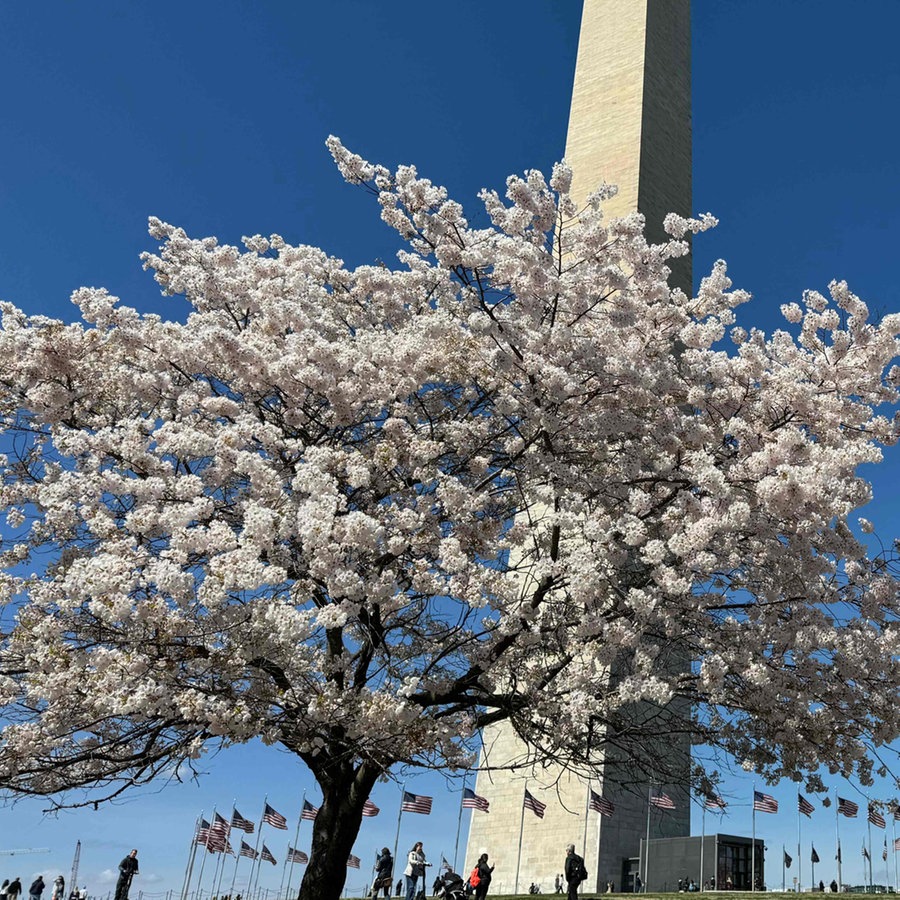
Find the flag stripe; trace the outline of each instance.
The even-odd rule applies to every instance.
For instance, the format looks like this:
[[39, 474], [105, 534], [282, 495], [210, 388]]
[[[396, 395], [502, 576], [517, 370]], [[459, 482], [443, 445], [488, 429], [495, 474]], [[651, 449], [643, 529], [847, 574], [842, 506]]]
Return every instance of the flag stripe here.
[[432, 797], [414, 794], [404, 791], [401, 806], [401, 811], [427, 815], [431, 813], [432, 803]]
[[287, 821], [285, 817], [276, 811], [266, 803], [263, 817], [263, 821], [278, 829], [287, 830]]
[[489, 801], [485, 798], [478, 795], [472, 790], [468, 788], [464, 788], [462, 803], [462, 808], [472, 808], [487, 813], [489, 812]]
[[527, 789], [525, 789], [524, 798], [524, 807], [531, 810], [538, 818], [543, 818], [546, 807], [546, 804], [542, 803], [535, 798], [531, 794]]
[[602, 796], [597, 794], [592, 790], [590, 790], [590, 795], [589, 808], [604, 816], [611, 817], [614, 815], [615, 808], [613, 803]]
[[303, 820], [315, 821], [318, 811], [318, 807], [313, 806], [310, 802], [304, 800], [301, 816]]

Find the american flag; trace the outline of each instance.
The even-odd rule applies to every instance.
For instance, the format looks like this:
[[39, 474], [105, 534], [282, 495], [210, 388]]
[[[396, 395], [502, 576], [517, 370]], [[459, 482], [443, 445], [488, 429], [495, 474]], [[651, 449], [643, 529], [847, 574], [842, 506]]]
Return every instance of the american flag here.
[[228, 821], [218, 813], [215, 813], [213, 824], [210, 830], [213, 832], [223, 835], [228, 834], [230, 829], [230, 825]]
[[489, 801], [485, 798], [478, 795], [472, 790], [468, 788], [464, 788], [461, 807], [475, 809], [487, 813], [489, 812]]
[[862, 846], [862, 854], [864, 859], [869, 860], [870, 858], [869, 852], [864, 843]]
[[708, 795], [705, 800], [705, 807], [712, 810], [719, 809], [723, 810], [728, 806], [722, 797], [718, 795]]
[[543, 818], [546, 807], [546, 804], [542, 803], [532, 796], [530, 792], [525, 788], [524, 799], [524, 807], [531, 810], [538, 818]]
[[838, 863], [842, 863], [842, 855], [841, 846], [838, 840], [836, 854], [835, 860], [836, 859]]
[[605, 816], [612, 817], [615, 809], [613, 803], [606, 799], [601, 795], [596, 794], [592, 789], [590, 791], [589, 808]]
[[875, 825], [880, 828], [884, 829], [886, 826], [885, 818], [871, 802], [868, 807], [868, 814], [867, 818], [870, 823]]
[[211, 831], [206, 845], [207, 849], [210, 853], [226, 853], [230, 855], [234, 855], [233, 849], [225, 835], [218, 835]]
[[274, 865], [277, 865], [276, 859], [274, 857], [268, 849], [264, 843], [263, 845], [261, 855], [261, 859], [269, 862]]
[[306, 864], [308, 863], [308, 857], [306, 853], [297, 849], [293, 848], [289, 846], [287, 853], [287, 861], [291, 863]]
[[811, 863], [815, 864], [820, 862], [820, 859], [813, 844], [811, 851]]
[[276, 828], [286, 830], [287, 828], [287, 821], [285, 817], [276, 811], [266, 803], [262, 820]]
[[245, 841], [241, 840], [239, 855], [245, 857], [252, 859], [256, 859], [258, 855], [257, 851], [252, 847], [248, 845]]
[[441, 857], [440, 871], [452, 871], [452, 868], [449, 863], [442, 854]]
[[246, 819], [234, 808], [231, 823], [231, 828], [239, 829], [249, 834], [255, 833], [255, 824], [249, 820]]
[[360, 858], [350, 854], [347, 863], [347, 867], [359, 869], [361, 864]]
[[896, 852], [900, 852], [900, 838], [896, 838], [894, 841], [893, 845], [895, 853]]
[[676, 807], [674, 802], [668, 795], [661, 791], [656, 791], [650, 796], [649, 801], [650, 805], [660, 809], [670, 810], [674, 810]]
[[379, 815], [380, 809], [374, 803], [369, 800], [365, 800], [362, 812], [363, 816], [373, 817]]
[[301, 815], [301, 819], [311, 821], [315, 821], [318, 812], [318, 808], [314, 806], [308, 801], [304, 800]]
[[858, 816], [859, 807], [855, 802], [838, 797], [838, 813], [850, 818]]
[[814, 806], [801, 794], [798, 793], [798, 812], [810, 818], [814, 810]]
[[888, 858], [888, 850], [886, 837], [885, 836], [882, 857], [882, 859], [886, 862]]
[[895, 821], [900, 821], [900, 805], [895, 802], [892, 808], [893, 817]]
[[754, 790], [753, 806], [753, 810], [768, 813], [778, 813], [778, 802], [771, 796]]
[[783, 861], [785, 868], [790, 868], [792, 864], [792, 857], [783, 849]]
[[404, 791], [401, 806], [401, 812], [410, 812], [428, 815], [431, 813], [432, 801], [432, 797], [419, 795]]
[[201, 818], [195, 839], [195, 843], [206, 845], [210, 829], [209, 823], [205, 820]]

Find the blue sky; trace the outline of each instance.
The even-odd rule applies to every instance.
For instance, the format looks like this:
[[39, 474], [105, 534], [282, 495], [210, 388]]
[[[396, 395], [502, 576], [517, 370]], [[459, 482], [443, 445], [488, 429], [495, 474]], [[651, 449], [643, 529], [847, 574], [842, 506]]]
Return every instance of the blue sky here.
[[[0, 297], [35, 313], [72, 318], [68, 295], [80, 285], [102, 285], [136, 307], [181, 316], [179, 301], [163, 301], [137, 256], [154, 245], [145, 232], [149, 214], [232, 243], [245, 234], [278, 232], [290, 241], [316, 244], [354, 264], [392, 258], [398, 246], [367, 194], [342, 184], [323, 145], [333, 132], [355, 150], [387, 165], [411, 162], [473, 210], [481, 186], [502, 188], [506, 175], [529, 168], [548, 169], [563, 153], [580, 11], [579, 0], [457, 0], [449, 5], [396, 0], [337, 0], [327, 3], [54, 3], [0, 5], [2, 122], [0, 154]], [[836, 0], [693, 0], [694, 208], [718, 215], [722, 226], [695, 242], [695, 279], [719, 256], [729, 261], [734, 281], [756, 297], [740, 314], [741, 324], [779, 325], [778, 306], [840, 277], [880, 312], [900, 309], [895, 273], [900, 233], [900, 180], [897, 172], [900, 2], [873, 0], [851, 6]], [[0, 849], [47, 846], [49, 854], [0, 859], [0, 876], [68, 873], [76, 839], [82, 840], [82, 878], [92, 892], [105, 895], [118, 862], [132, 846], [140, 847], [144, 896], [179, 888], [193, 818], [217, 803], [257, 818], [266, 791], [277, 809], [295, 820], [303, 789], [317, 800], [311, 776], [287, 754], [252, 746], [229, 751], [205, 763], [209, 776], [102, 809], [42, 817], [40, 800], [0, 809]], [[419, 775], [409, 789], [436, 796], [433, 816], [404, 816], [401, 847], [421, 837], [432, 860], [453, 850], [459, 804], [438, 775]], [[780, 884], [780, 845], [797, 846], [795, 787], [771, 788], [784, 812], [758, 818], [758, 833], [768, 841], [769, 884]], [[400, 791], [382, 783], [373, 794], [382, 816], [366, 820], [355, 850], [366, 865], [379, 845], [393, 845]], [[875, 476], [876, 499], [866, 512], [886, 540], [900, 533], [895, 498], [899, 453]], [[829, 881], [833, 874], [834, 817], [820, 809], [804, 827], [804, 860], [812, 837], [822, 861], [815, 875]], [[719, 830], [749, 834], [751, 777], [734, 775], [725, 785], [733, 803]], [[861, 881], [864, 821], [842, 821], [845, 882]], [[280, 862], [286, 841], [283, 835], [269, 845]], [[263, 884], [277, 888], [281, 868], [265, 874]], [[861, 802], [859, 789], [842, 783], [840, 793]]]

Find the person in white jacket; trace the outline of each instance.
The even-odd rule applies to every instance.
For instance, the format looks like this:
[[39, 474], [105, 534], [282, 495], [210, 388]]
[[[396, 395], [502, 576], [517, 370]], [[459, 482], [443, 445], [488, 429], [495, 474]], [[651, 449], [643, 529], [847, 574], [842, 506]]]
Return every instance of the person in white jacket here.
[[419, 880], [422, 879], [424, 891], [424, 885], [425, 867], [433, 865], [426, 861], [422, 842], [416, 842], [408, 854], [408, 861], [404, 874], [406, 882], [406, 900], [415, 900], [416, 892]]

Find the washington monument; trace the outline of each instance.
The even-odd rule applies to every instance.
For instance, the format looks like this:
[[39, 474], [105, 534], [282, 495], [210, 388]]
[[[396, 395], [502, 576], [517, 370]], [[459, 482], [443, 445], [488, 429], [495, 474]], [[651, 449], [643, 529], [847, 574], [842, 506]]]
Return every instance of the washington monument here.
[[[584, 0], [565, 155], [573, 171], [572, 195], [579, 204], [603, 182], [619, 185], [619, 195], [605, 205], [607, 216], [622, 216], [638, 210], [645, 215], [648, 240], [663, 241], [662, 221], [668, 212], [691, 215], [690, 0]], [[599, 780], [590, 783], [555, 766], [509, 771], [508, 765], [524, 757], [524, 749], [506, 723], [486, 730], [476, 792], [491, 801], [490, 814], [473, 812], [465, 860], [466, 872], [482, 852], [488, 852], [496, 866], [493, 882], [502, 890], [526, 890], [532, 881], [551, 891], [557, 874], [562, 872], [566, 844], [574, 843], [579, 854], [583, 851], [589, 878], [581, 889], [590, 893], [613, 881], [616, 890], [628, 889], [629, 859], [636, 858], [648, 824], [648, 783], [621, 787], [622, 761], [604, 760]], [[687, 781], [691, 759], [688, 737], [666, 738], [668, 782], [658, 788], [674, 801], [675, 810], [653, 811], [651, 837], [689, 835], [690, 809]], [[691, 288], [690, 257], [675, 261], [670, 282], [688, 292]], [[588, 808], [589, 788], [615, 806], [613, 816], [602, 816]], [[525, 786], [534, 797], [547, 805], [543, 820], [523, 808]], [[683, 779], [672, 780], [672, 772], [683, 772]], [[519, 885], [515, 883], [519, 859]]]

